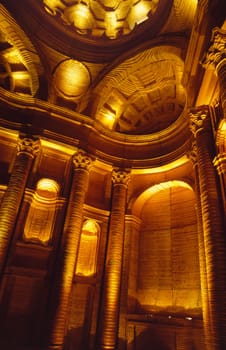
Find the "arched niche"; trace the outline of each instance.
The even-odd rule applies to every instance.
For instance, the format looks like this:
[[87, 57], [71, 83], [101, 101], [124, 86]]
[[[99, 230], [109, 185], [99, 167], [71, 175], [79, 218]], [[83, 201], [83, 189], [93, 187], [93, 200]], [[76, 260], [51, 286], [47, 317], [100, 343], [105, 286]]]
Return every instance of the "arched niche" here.
[[44, 245], [48, 245], [51, 240], [53, 232], [57, 202], [59, 191], [59, 186], [57, 182], [51, 179], [47, 178], [42, 178], [37, 183], [35, 192], [32, 199], [28, 212], [27, 218], [25, 224], [23, 235], [23, 240], [27, 242], [37, 243]]
[[78, 257], [76, 267], [76, 275], [88, 277], [89, 276], [93, 276], [96, 274], [97, 256], [98, 245], [100, 230], [99, 224], [93, 219], [87, 219], [83, 224], [78, 252]]
[[141, 218], [140, 238], [139, 247], [138, 258], [137, 295], [138, 306], [139, 312], [160, 312], [186, 316], [197, 315], [201, 315], [201, 299], [200, 278], [199, 255], [196, 212], [195, 205], [195, 194], [192, 188], [186, 183], [182, 181], [168, 181], [151, 187], [146, 191], [134, 202], [133, 213]]

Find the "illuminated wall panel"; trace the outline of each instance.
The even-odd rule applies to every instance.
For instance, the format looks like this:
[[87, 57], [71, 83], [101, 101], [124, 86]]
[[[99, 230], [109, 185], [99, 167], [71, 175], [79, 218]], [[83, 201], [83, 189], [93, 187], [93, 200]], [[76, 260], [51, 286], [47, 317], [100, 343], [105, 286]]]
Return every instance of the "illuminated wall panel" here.
[[99, 231], [99, 226], [96, 222], [95, 220], [88, 219], [83, 225], [82, 232], [80, 240], [78, 256], [78, 259], [76, 267], [76, 274], [78, 275], [87, 276], [91, 276], [95, 274], [96, 270], [96, 265], [97, 251]]
[[158, 191], [147, 200], [142, 211], [142, 224], [140, 236], [140, 249], [139, 264], [140, 268], [138, 278], [138, 299], [140, 306], [143, 310], [162, 311], [178, 313], [188, 313], [201, 314], [200, 277], [199, 272], [198, 241], [196, 224], [195, 201], [193, 190], [182, 186], [176, 187], [170, 186]]
[[58, 192], [59, 190], [58, 184], [54, 180], [42, 178], [37, 184], [36, 191], [33, 197], [28, 213], [24, 229], [23, 237], [24, 241], [43, 244], [43, 245], [47, 245], [51, 239], [56, 209]]

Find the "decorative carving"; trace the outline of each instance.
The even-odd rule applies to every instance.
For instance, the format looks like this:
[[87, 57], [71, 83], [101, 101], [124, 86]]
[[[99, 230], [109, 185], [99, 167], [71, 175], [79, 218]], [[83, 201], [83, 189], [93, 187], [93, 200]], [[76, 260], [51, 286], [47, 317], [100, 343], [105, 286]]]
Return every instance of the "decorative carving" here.
[[153, 15], [156, 11], [159, 5], [159, 0], [151, 1], [146, 1], [145, 4], [139, 0], [135, 1], [127, 0], [121, 1], [117, 0], [105, 1], [107, 0], [83, 1], [67, 1], [57, 0], [53, 1], [47, 0], [42, 0], [46, 11], [53, 16], [60, 16], [60, 18], [64, 24], [73, 26], [74, 30], [81, 35], [89, 35], [92, 37], [100, 37], [105, 36], [110, 39], [115, 39], [120, 36], [128, 34], [141, 23], [147, 21], [150, 15]]
[[87, 170], [91, 170], [90, 169], [93, 163], [94, 159], [95, 158], [88, 154], [84, 151], [80, 149], [73, 155], [73, 163], [75, 168], [82, 168]]
[[202, 106], [200, 107], [193, 110], [194, 109], [192, 109], [189, 114], [190, 122], [190, 129], [194, 136], [196, 136], [197, 132], [206, 128], [210, 127], [210, 123], [209, 108], [208, 106]]
[[17, 147], [17, 153], [18, 155], [24, 153], [22, 154], [27, 154], [27, 155], [32, 157], [33, 158], [36, 156], [40, 149], [40, 141], [39, 139], [28, 136], [20, 136]]
[[112, 180], [114, 184], [123, 184], [127, 186], [130, 179], [130, 172], [129, 170], [121, 169], [113, 169], [112, 176]]
[[197, 147], [196, 142], [193, 142], [192, 145], [190, 152], [188, 154], [189, 159], [192, 161], [193, 165], [196, 165], [197, 163]]
[[223, 30], [218, 28], [214, 28], [212, 32], [212, 38], [211, 40], [212, 44], [206, 54], [202, 63], [205, 68], [208, 68], [209, 66], [213, 66], [216, 68], [220, 62], [226, 59], [226, 31]]

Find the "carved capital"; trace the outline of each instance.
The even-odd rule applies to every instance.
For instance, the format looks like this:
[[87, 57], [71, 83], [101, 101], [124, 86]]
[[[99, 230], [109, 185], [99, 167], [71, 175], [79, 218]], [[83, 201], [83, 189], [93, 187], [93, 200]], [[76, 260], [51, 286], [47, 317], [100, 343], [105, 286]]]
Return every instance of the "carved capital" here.
[[130, 178], [130, 171], [123, 169], [113, 169], [112, 176], [112, 182], [115, 184], [122, 184], [126, 186], [128, 185]]
[[73, 155], [73, 164], [76, 169], [80, 168], [88, 170], [92, 167], [93, 161], [96, 160], [92, 156], [88, 154], [84, 151], [80, 149]]
[[226, 60], [226, 31], [223, 30], [218, 28], [214, 28], [212, 32], [212, 37], [211, 41], [212, 43], [209, 49], [206, 54], [202, 63], [205, 68], [209, 68], [207, 67], [212, 66], [215, 68], [224, 60]]
[[40, 149], [40, 141], [39, 139], [28, 136], [20, 136], [17, 146], [17, 154], [26, 154], [31, 157], [33, 158], [36, 156]]
[[195, 109], [191, 109], [190, 114], [189, 112], [190, 125], [190, 129], [194, 136], [196, 137], [197, 133], [198, 132], [202, 130], [207, 129], [210, 127], [210, 119], [209, 110], [208, 106], [202, 106], [200, 107]]

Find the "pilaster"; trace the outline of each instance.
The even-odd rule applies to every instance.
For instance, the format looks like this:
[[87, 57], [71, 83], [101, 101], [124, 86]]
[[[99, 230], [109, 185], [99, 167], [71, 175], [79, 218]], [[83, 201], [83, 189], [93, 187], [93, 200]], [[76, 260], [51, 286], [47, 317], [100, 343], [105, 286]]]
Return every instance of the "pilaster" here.
[[219, 154], [214, 158], [213, 163], [218, 173], [220, 181], [221, 192], [222, 196], [222, 200], [224, 208], [224, 213], [225, 219], [226, 221], [226, 153], [223, 153]]
[[205, 58], [203, 62], [203, 66], [206, 68], [211, 68], [211, 67], [215, 69], [218, 77], [220, 89], [221, 100], [224, 117], [225, 119], [226, 117], [226, 31], [219, 28], [214, 28], [212, 32], [211, 46], [209, 48], [206, 54]]
[[198, 164], [197, 151], [197, 146], [194, 140], [192, 147], [189, 157], [192, 161], [195, 175], [195, 184], [196, 202], [197, 224], [199, 251], [200, 278], [201, 288], [202, 304], [203, 324], [205, 339], [206, 350], [213, 350], [212, 343], [213, 345], [212, 336], [212, 326], [210, 310], [208, 284], [207, 279], [206, 264], [207, 264], [205, 252], [206, 251], [203, 231], [202, 210], [201, 203], [200, 184]]
[[39, 140], [29, 136], [20, 136], [17, 146], [17, 153], [7, 188], [5, 193], [2, 199], [0, 209], [0, 268], [1, 274], [4, 267], [5, 261], [7, 253], [15, 225], [16, 219], [23, 196], [25, 188], [32, 164], [34, 158], [37, 154], [39, 150], [40, 146]]
[[217, 175], [212, 162], [214, 155], [213, 138], [211, 130], [210, 117], [208, 107], [202, 106], [191, 111], [190, 116], [190, 126], [194, 136], [197, 148], [197, 160], [202, 221], [206, 267], [206, 271], [208, 291], [210, 317], [211, 323], [210, 332], [212, 332], [212, 350], [219, 350], [226, 347], [226, 336], [225, 332], [226, 320], [226, 300], [225, 296], [226, 284], [226, 245], [223, 224], [221, 206], [219, 196], [219, 189], [217, 181]]
[[122, 275], [123, 249], [124, 245], [124, 234], [127, 190], [127, 188], [130, 176], [128, 171], [118, 169], [114, 169], [112, 175], [113, 190], [112, 197], [112, 203], [107, 253], [104, 280], [103, 293], [99, 334], [100, 334], [99, 345], [99, 349], [116, 349], [117, 344], [119, 321], [120, 299], [120, 295]]
[[61, 350], [64, 348], [65, 332], [65, 328], [68, 315], [68, 309], [77, 258], [78, 249], [82, 226], [83, 220], [83, 207], [85, 202], [85, 198], [89, 180], [89, 171], [93, 163], [94, 158], [82, 150], [78, 150], [73, 157], [73, 176], [64, 229], [64, 241], [62, 255], [60, 262], [59, 270], [56, 275], [56, 287], [53, 291], [53, 299], [55, 303], [54, 308], [55, 310], [52, 316], [51, 328], [49, 338], [49, 344], [47, 348]]

